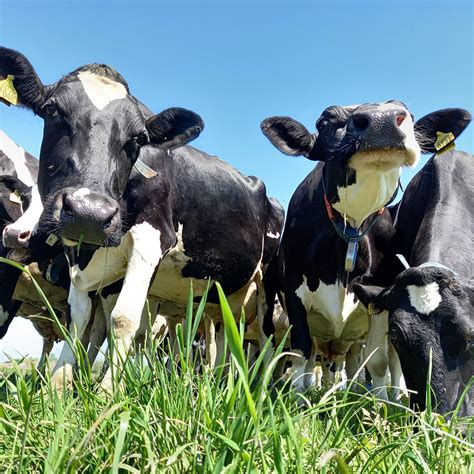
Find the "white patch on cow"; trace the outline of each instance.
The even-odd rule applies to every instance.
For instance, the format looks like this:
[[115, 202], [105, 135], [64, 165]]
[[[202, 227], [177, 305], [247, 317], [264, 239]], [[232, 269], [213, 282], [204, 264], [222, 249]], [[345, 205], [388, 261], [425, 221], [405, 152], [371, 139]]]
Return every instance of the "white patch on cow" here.
[[408, 285], [407, 289], [411, 306], [413, 306], [420, 314], [428, 315], [432, 312], [437, 309], [442, 300], [442, 298], [439, 292], [439, 285], [435, 282], [423, 286]]
[[337, 187], [340, 200], [332, 206], [343, 216], [345, 216], [350, 225], [357, 229], [370, 215], [384, 207], [394, 194], [398, 186], [398, 182], [401, 171], [400, 167], [389, 171], [383, 172], [377, 172], [361, 170], [357, 172], [357, 182], [346, 187]]
[[178, 222], [178, 229], [176, 233], [176, 244], [165, 255], [158, 269], [158, 271], [149, 293], [160, 299], [163, 299], [185, 305], [188, 297], [190, 284], [192, 279], [193, 285], [193, 291], [196, 296], [203, 294], [208, 284], [207, 280], [200, 280], [183, 277], [182, 270], [191, 259], [186, 255], [183, 238], [183, 224]]
[[280, 233], [278, 232], [275, 234], [271, 233], [273, 232], [269, 232], [265, 235], [270, 238], [277, 239], [280, 237]]
[[14, 163], [14, 167], [18, 177], [18, 179], [28, 186], [33, 186], [34, 182], [28, 169], [26, 163], [25, 150], [19, 146], [12, 140], [0, 129], [0, 150]]
[[[80, 340], [84, 334], [91, 316], [92, 306], [92, 301], [87, 292], [79, 291], [72, 284], [69, 291], [68, 302], [70, 309], [71, 320], [70, 327], [70, 333], [73, 340]], [[75, 355], [71, 347], [66, 343], [63, 348], [53, 371], [52, 384], [57, 387], [62, 387], [64, 381], [67, 385], [72, 381], [73, 367], [76, 361]]]
[[19, 219], [13, 223], [8, 225], [3, 231], [3, 237], [8, 229], [9, 231], [13, 230], [19, 233], [23, 233], [29, 231], [33, 234], [35, 230], [36, 231], [40, 217], [43, 211], [43, 205], [39, 194], [37, 185], [33, 185], [31, 192], [31, 200], [30, 204], [28, 208], [22, 215]]
[[8, 312], [4, 312], [0, 307], [0, 326], [1, 326], [7, 321], [8, 317]]
[[95, 107], [100, 110], [104, 109], [112, 101], [125, 98], [127, 95], [126, 87], [122, 84], [105, 77], [97, 75], [88, 71], [83, 71], [78, 74], [78, 77], [82, 84], [87, 95]]
[[303, 276], [303, 282], [298, 288], [295, 293], [300, 299], [308, 312], [313, 312], [321, 314], [327, 320], [331, 323], [334, 331], [333, 336], [336, 338], [340, 337], [348, 318], [357, 308], [360, 303], [356, 300], [354, 303], [354, 293], [346, 292], [346, 288], [338, 281], [334, 284], [327, 285], [320, 280], [318, 287], [315, 291], [311, 291], [308, 286], [306, 276]]
[[91, 192], [90, 189], [86, 188], [81, 188], [77, 190], [72, 194], [72, 197], [77, 198], [83, 198], [86, 196], [90, 195]]
[[367, 367], [372, 377], [373, 383], [373, 394], [377, 397], [383, 400], [388, 400], [386, 387], [387, 383], [387, 370], [389, 365], [388, 350], [388, 340], [387, 336], [388, 330], [388, 311], [384, 311], [379, 314], [373, 315], [370, 319], [369, 331], [367, 337], [365, 346], [363, 351], [365, 360], [370, 356], [367, 363]]
[[[132, 245], [123, 286], [111, 315], [112, 329], [117, 342], [117, 347], [113, 355], [113, 365], [119, 366], [126, 356], [135, 335], [140, 326], [148, 291], [153, 274], [162, 257], [161, 242], [161, 232], [146, 222], [131, 227], [130, 232], [132, 241]], [[102, 387], [107, 390], [110, 388], [112, 374], [109, 368], [102, 383]]]

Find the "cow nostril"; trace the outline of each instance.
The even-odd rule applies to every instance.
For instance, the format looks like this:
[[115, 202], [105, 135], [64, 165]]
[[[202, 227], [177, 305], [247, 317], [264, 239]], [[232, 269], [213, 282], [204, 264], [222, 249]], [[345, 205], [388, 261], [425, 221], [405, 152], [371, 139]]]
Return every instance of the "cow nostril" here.
[[103, 228], [106, 232], [112, 226], [113, 222], [114, 219], [117, 214], [118, 210], [118, 208], [104, 221], [103, 226]]
[[74, 216], [74, 212], [67, 195], [63, 195], [63, 201], [62, 212], [63, 216], [71, 220], [73, 220]]
[[397, 126], [401, 126], [404, 121], [406, 117], [406, 113], [399, 113], [396, 118], [396, 122]]
[[368, 117], [361, 115], [353, 117], [353, 124], [355, 128], [361, 131], [363, 131], [367, 129], [369, 125], [369, 121]]
[[21, 232], [18, 236], [19, 241], [25, 241], [29, 239], [31, 235], [31, 231], [23, 231], [25, 232]]

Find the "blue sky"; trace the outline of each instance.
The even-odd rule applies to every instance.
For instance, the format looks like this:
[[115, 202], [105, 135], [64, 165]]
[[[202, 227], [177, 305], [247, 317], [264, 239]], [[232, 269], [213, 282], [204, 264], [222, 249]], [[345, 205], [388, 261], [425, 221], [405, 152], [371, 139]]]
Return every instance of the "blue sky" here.
[[[183, 2], [107, 2], [65, 1], [59, 2], [0, 0], [0, 44], [20, 51], [29, 58], [44, 83], [51, 83], [81, 65], [92, 62], [104, 62], [116, 68], [129, 82], [132, 93], [156, 112], [171, 106], [180, 106], [192, 109], [203, 117], [207, 127], [193, 145], [230, 163], [244, 173], [256, 175], [263, 179], [270, 195], [277, 197], [286, 208], [293, 191], [314, 165], [306, 159], [283, 156], [265, 139], [258, 125], [269, 115], [290, 115], [312, 130], [321, 111], [328, 106], [398, 99], [406, 103], [417, 118], [434, 110], [447, 107], [464, 107], [474, 112], [473, 33], [473, 2], [441, 1], [323, 1]], [[42, 120], [25, 110], [1, 106], [0, 126], [7, 134], [38, 157], [42, 134]], [[456, 144], [459, 148], [474, 153], [472, 124]], [[413, 170], [404, 170], [404, 184], [413, 174]]]

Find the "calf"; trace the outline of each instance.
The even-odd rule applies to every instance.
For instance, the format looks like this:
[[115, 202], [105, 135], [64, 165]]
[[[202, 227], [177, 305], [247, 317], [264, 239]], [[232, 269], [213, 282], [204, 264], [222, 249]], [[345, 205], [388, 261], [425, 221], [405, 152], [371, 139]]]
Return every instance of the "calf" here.
[[[367, 364], [378, 392], [382, 398], [386, 398], [385, 375], [389, 360], [383, 321], [375, 320], [369, 321], [365, 308], [360, 304], [353, 290], [354, 282], [384, 281], [389, 283], [401, 268], [389, 248], [395, 231], [390, 213], [383, 208], [396, 196], [402, 166], [414, 166], [418, 161], [422, 147], [429, 147], [428, 141], [418, 144], [416, 132], [418, 125], [413, 123], [412, 116], [405, 105], [397, 100], [382, 103], [343, 107], [335, 106], [327, 108], [316, 122], [317, 132], [311, 133], [300, 123], [288, 117], [272, 117], [262, 121], [262, 132], [279, 150], [288, 155], [302, 155], [311, 160], [320, 162], [298, 187], [290, 202], [286, 224], [278, 255], [279, 283], [285, 308], [292, 326], [291, 339], [293, 350], [301, 353], [302, 357], [294, 361], [294, 384], [301, 389], [304, 379], [301, 375], [311, 352], [312, 335], [318, 351], [331, 360], [346, 358], [348, 376], [352, 377], [358, 367], [361, 344], [366, 340], [365, 355], [379, 348]], [[425, 124], [432, 120], [433, 127], [440, 117], [440, 113], [434, 113], [424, 119]], [[451, 115], [454, 122], [458, 116], [455, 109]]]
[[[37, 113], [45, 122], [38, 183], [45, 209], [39, 228], [60, 238], [65, 247], [71, 268], [72, 285], [69, 295], [73, 335], [81, 338], [90, 317], [91, 303], [87, 293], [124, 278], [123, 286], [112, 312], [112, 328], [119, 350], [115, 355], [115, 363], [126, 354], [140, 322], [146, 294], [183, 308], [187, 305], [189, 283], [193, 280], [194, 293], [198, 299], [207, 287], [209, 279], [220, 282], [236, 315], [243, 307], [248, 318], [257, 312], [263, 320], [264, 300], [262, 279], [263, 270], [275, 251], [283, 222], [281, 205], [267, 198], [264, 183], [259, 178], [244, 176], [225, 162], [185, 145], [199, 135], [204, 125], [199, 115], [185, 109], [173, 108], [154, 115], [132, 95], [123, 77], [107, 65], [85, 65], [50, 86], [43, 86], [29, 61], [16, 51], [0, 47], [0, 74], [13, 74], [20, 103]], [[62, 381], [62, 367], [69, 379], [74, 358], [70, 348], [65, 348], [56, 367], [55, 381]], [[221, 318], [216, 288], [212, 287], [208, 296], [207, 314], [212, 321]]]
[[[474, 157], [466, 152], [448, 151], [433, 156], [409, 184], [400, 205], [396, 225], [397, 229], [394, 241], [397, 251], [403, 255], [412, 267], [399, 275], [393, 284], [387, 288], [356, 286], [354, 290], [365, 304], [373, 303], [376, 312], [388, 313], [388, 326], [389, 336], [399, 355], [408, 388], [415, 392], [411, 397], [411, 404], [422, 410], [426, 407], [426, 384], [431, 352], [432, 374], [431, 383], [433, 406], [442, 413], [453, 412], [474, 371], [474, 353], [473, 346], [474, 322], [472, 311], [474, 300], [473, 284], [474, 258], [472, 254], [474, 239], [474, 223], [472, 213], [474, 202]], [[446, 133], [451, 131], [453, 139], [470, 121], [470, 114], [466, 112], [458, 124], [447, 123], [433, 130]], [[471, 416], [474, 412], [474, 389], [472, 385], [461, 405], [460, 414]], [[425, 126], [420, 136], [427, 136]]]

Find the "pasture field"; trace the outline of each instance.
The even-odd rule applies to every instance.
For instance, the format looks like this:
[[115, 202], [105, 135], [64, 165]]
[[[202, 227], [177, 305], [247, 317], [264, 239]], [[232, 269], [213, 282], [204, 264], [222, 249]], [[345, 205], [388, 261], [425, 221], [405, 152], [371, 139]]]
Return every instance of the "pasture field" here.
[[122, 374], [115, 373], [113, 395], [102, 391], [85, 359], [84, 350], [76, 344], [80, 362], [74, 390], [54, 391], [48, 383], [48, 374], [44, 378], [34, 370], [26, 371], [18, 367], [0, 376], [0, 471], [24, 473], [37, 472], [246, 472], [250, 473], [291, 472], [382, 472], [407, 473], [428, 472], [473, 473], [474, 446], [473, 442], [474, 420], [445, 419], [429, 410], [418, 416], [402, 405], [380, 403], [365, 393], [350, 386], [343, 390], [327, 389], [296, 395], [288, 386], [272, 385], [271, 376], [276, 359], [281, 356], [281, 347], [277, 349], [273, 361], [265, 368], [262, 355], [250, 369], [240, 342], [243, 325], [237, 326], [221, 292], [227, 344], [232, 354], [226, 368], [223, 363], [213, 371], [196, 369], [200, 356], [198, 351], [191, 351], [192, 343], [203, 308], [203, 303], [194, 313], [189, 309], [185, 327], [178, 326], [179, 354], [171, 364], [169, 358], [172, 353], [166, 342], [147, 341], [147, 346], [135, 360], [127, 359]]

